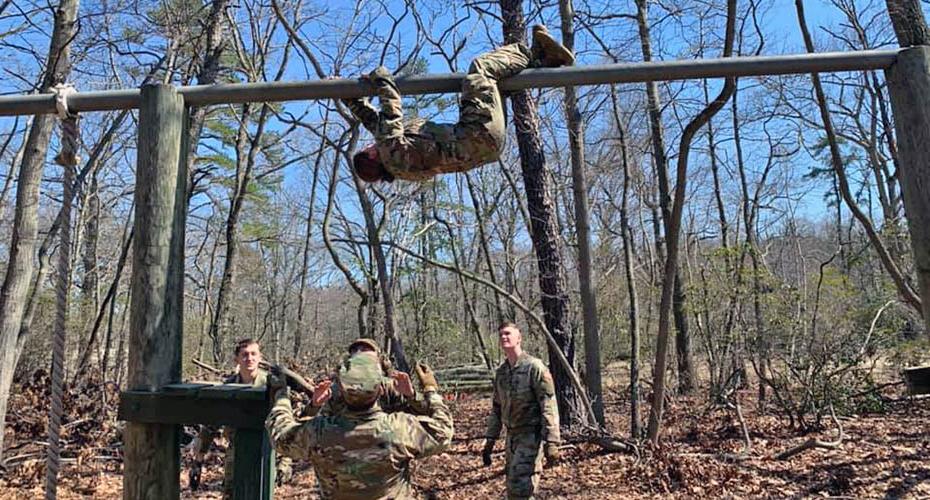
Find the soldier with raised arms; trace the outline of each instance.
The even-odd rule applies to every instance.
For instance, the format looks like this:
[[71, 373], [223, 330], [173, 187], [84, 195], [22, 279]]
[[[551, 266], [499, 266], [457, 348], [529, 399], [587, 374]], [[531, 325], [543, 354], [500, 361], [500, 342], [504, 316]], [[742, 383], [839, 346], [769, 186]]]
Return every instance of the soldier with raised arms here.
[[441, 396], [433, 373], [426, 365], [418, 364], [416, 370], [424, 393], [425, 415], [415, 415], [403, 412], [385, 413], [378, 402], [384, 387], [392, 382], [400, 393], [412, 396], [413, 390], [409, 375], [397, 371], [393, 379], [386, 379], [377, 356], [371, 352], [359, 352], [347, 358], [334, 381], [325, 381], [317, 385], [312, 398], [314, 404], [320, 406], [331, 396], [334, 383], [345, 401], [345, 409], [336, 415], [318, 415], [307, 421], [300, 422], [295, 417], [284, 381], [272, 375], [269, 381], [273, 404], [266, 425], [277, 453], [296, 459], [309, 459], [316, 473], [322, 498], [340, 500], [367, 499], [410, 499], [419, 498], [410, 481], [412, 461], [440, 453], [450, 446], [453, 433], [452, 417]]

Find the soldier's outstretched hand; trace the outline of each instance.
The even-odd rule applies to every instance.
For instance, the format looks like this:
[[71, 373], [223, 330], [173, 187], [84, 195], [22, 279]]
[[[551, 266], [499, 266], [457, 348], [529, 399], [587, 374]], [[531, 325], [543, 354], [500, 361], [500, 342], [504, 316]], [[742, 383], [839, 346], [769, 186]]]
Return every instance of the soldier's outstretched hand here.
[[325, 379], [316, 385], [314, 388], [313, 394], [311, 398], [311, 403], [313, 407], [322, 407], [332, 396], [332, 391], [331, 387], [333, 383], [331, 379]]
[[438, 383], [432, 370], [426, 363], [418, 362], [415, 367], [415, 370], [424, 392], [434, 392], [438, 391]]
[[410, 377], [407, 373], [399, 371], [395, 371], [391, 374], [394, 384], [395, 390], [400, 394], [408, 398], [412, 398], [416, 395]]

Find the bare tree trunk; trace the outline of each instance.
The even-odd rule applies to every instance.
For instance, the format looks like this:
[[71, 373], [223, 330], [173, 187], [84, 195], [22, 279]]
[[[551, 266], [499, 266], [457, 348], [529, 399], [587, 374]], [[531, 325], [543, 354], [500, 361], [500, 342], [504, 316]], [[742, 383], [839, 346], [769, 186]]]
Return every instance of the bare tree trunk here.
[[[669, 219], [672, 215], [669, 207], [670, 201], [670, 190], [668, 178], [668, 160], [666, 155], [658, 88], [656, 82], [647, 82], [646, 87], [648, 112], [650, 119], [650, 124], [653, 156], [658, 184], [658, 203], [665, 226], [666, 240], [668, 237]], [[676, 341], [679, 376], [679, 390], [685, 394], [693, 389], [694, 367], [688, 323], [684, 308], [686, 298], [681, 281], [681, 274], [676, 263], [674, 271], [674, 284], [672, 305], [676, 329]], [[637, 19], [644, 62], [652, 61], [651, 40], [648, 24], [648, 8], [646, 0], [637, 0]], [[658, 232], [659, 225], [658, 218], [654, 216], [655, 241], [659, 258], [662, 259], [666, 253], [663, 249], [662, 239]]]
[[[525, 90], [512, 95], [513, 118], [515, 123], [531, 226], [531, 236], [537, 258], [542, 306], [545, 322], [563, 355], [572, 365], [575, 350], [573, 333], [568, 326], [568, 300], [557, 226], [547, 179], [545, 161], [539, 129], [539, 120], [536, 104]], [[549, 356], [551, 369], [555, 382], [561, 421], [564, 426], [584, 419], [580, 414], [581, 408], [571, 383], [570, 376], [557, 361], [557, 355], [550, 349]], [[500, 0], [505, 43], [526, 42], [522, 2], [518, 0]]]
[[236, 180], [230, 203], [225, 232], [226, 238], [226, 254], [223, 273], [217, 294], [216, 308], [210, 331], [210, 336], [214, 343], [214, 362], [219, 363], [222, 359], [221, 347], [227, 339], [230, 328], [230, 294], [234, 291], [239, 249], [239, 230], [238, 223], [252, 177], [257, 155], [261, 147], [264, 129], [270, 110], [269, 104], [263, 104], [258, 117], [256, 131], [249, 137], [248, 125], [251, 119], [251, 104], [245, 104], [243, 108], [236, 144]]
[[81, 285], [82, 303], [91, 310], [96, 310], [99, 305], [99, 293], [98, 286], [99, 278], [97, 258], [100, 207], [97, 176], [94, 172], [90, 185], [85, 209], [86, 213], [82, 259], [83, 269], [83, 276]]
[[[387, 261], [381, 241], [379, 228], [375, 222], [374, 211], [366, 191], [358, 177], [353, 175], [354, 181], [364, 216], [368, 239], [374, 256], [384, 312], [384, 324], [385, 334], [392, 360], [398, 370], [406, 372], [410, 369], [398, 331], [396, 322], [393, 295], [393, 280], [387, 269]], [[386, 221], [389, 217], [390, 206], [385, 202], [383, 218]]]
[[[574, 202], [574, 214], [578, 248], [578, 261], [579, 283], [583, 314], [585, 357], [585, 379], [586, 387], [592, 400], [592, 406], [597, 422], [604, 426], [604, 410], [602, 388], [599, 329], [592, 258], [590, 231], [587, 183], [584, 158], [584, 133], [580, 110], [577, 105], [574, 87], [566, 87], [564, 91], [570, 143]], [[561, 26], [563, 45], [570, 50], [574, 50], [574, 9], [571, 0], [560, 0]]]
[[[658, 443], [660, 434], [665, 394], [665, 373], [667, 362], [669, 319], [675, 276], [678, 266], [678, 243], [683, 210], [686, 193], [689, 150], [694, 136], [723, 106], [735, 90], [735, 78], [726, 78], [723, 87], [717, 97], [685, 126], [680, 142], [676, 174], [675, 196], [672, 205], [671, 217], [665, 220], [667, 252], [659, 311], [659, 320], [653, 388], [654, 392], [647, 437], [654, 443]], [[723, 56], [729, 58], [732, 54], [734, 41], [736, 10], [736, 0], [728, 0], [725, 42]]]
[[[358, 283], [351, 271], [342, 260], [333, 246], [330, 231], [330, 223], [332, 212], [334, 206], [340, 161], [338, 156], [334, 158], [327, 195], [327, 203], [323, 218], [322, 229], [322, 234], [325, 246], [337, 268], [341, 271], [347, 282], [360, 299], [357, 308], [357, 318], [359, 337], [368, 336], [368, 316], [370, 293]], [[353, 127], [347, 147], [349, 151], [353, 150], [358, 140], [358, 127]], [[347, 165], [351, 165], [351, 158], [342, 150], [341, 155], [347, 163]]]
[[[0, 191], [0, 220], [5, 220], [6, 210], [6, 198], [13, 183], [12, 181], [17, 175], [17, 170], [21, 165], [28, 141], [24, 140], [11, 160], [10, 165], [10, 169], [6, 178]], [[19, 117], [17, 117], [7, 139], [10, 140], [17, 134], [16, 128], [18, 124]], [[34, 117], [29, 117], [26, 128], [30, 128]]]
[[[197, 61], [199, 66], [196, 76], [198, 85], [210, 85], [216, 83], [221, 69], [220, 60], [226, 47], [223, 33], [226, 10], [230, 0], [213, 0], [210, 11], [205, 22], [202, 53]], [[198, 177], [196, 173], [197, 152], [208, 110], [208, 107], [191, 107], [189, 114], [189, 121], [186, 131], [188, 135], [186, 152], [189, 196], [197, 189]]]
[[[921, 300], [890, 254], [881, 237], [869, 218], [860, 208], [851, 191], [846, 174], [844, 162], [833, 126], [825, 94], [818, 73], [812, 73], [811, 77], [829, 147], [832, 166], [836, 176], [839, 193], [852, 214], [862, 226], [872, 246], [892, 280], [902, 300], [912, 307], [918, 312], [922, 312]], [[795, 0], [795, 4], [800, 27], [807, 51], [811, 53], [815, 51], [813, 41], [807, 28], [802, 0]]]
[[924, 16], [920, 0], [886, 0], [886, 2], [893, 27], [901, 47], [906, 47], [922, 45], [930, 45], [930, 32]]
[[[300, 282], [298, 294], [298, 308], [294, 335], [293, 354], [294, 359], [299, 358], [305, 327], [304, 319], [306, 286], [309, 262], [310, 246], [315, 209], [316, 195], [320, 169], [325, 150], [325, 141], [321, 140], [320, 147], [314, 161], [309, 202], [306, 219], [304, 243], [302, 253], [302, 265], [300, 271]], [[328, 113], [321, 130], [321, 135], [325, 136], [327, 131]]]
[[930, 84], [927, 44], [930, 44], [930, 31], [924, 18], [921, 3], [917, 0], [887, 0], [891, 20], [901, 47], [916, 46], [900, 54], [894, 67], [886, 71], [886, 80], [888, 84], [895, 118], [895, 128], [899, 146], [901, 187], [908, 223], [922, 303], [921, 311], [926, 330], [930, 322], [930, 233], [926, 222], [930, 213], [930, 202], [926, 189], [919, 188], [926, 185], [927, 174], [926, 149], [928, 143], [927, 132], [927, 89]]
[[[33, 275], [35, 254], [38, 232], [38, 217], [39, 189], [51, 132], [56, 118], [52, 115], [40, 115], [35, 117], [27, 139], [18, 179], [15, 211], [7, 270], [0, 293], [0, 459], [2, 455], [6, 415], [13, 377], [20, 352], [19, 339], [26, 301]], [[55, 22], [52, 34], [45, 73], [41, 87], [41, 92], [49, 92], [54, 85], [65, 82], [71, 73], [70, 44], [74, 37], [79, 0], [62, 0], [55, 14]]]
[[621, 233], [623, 246], [624, 268], [628, 297], [628, 312], [630, 339], [630, 399], [631, 403], [630, 418], [630, 433], [631, 439], [639, 439], [641, 432], [639, 377], [640, 363], [640, 333], [638, 313], [638, 302], [633, 259], [633, 235], [629, 220], [630, 165], [626, 137], [626, 129], [619, 111], [616, 87], [611, 85], [611, 98], [613, 109], [614, 119], [616, 123], [618, 141], [621, 152], [621, 160], [623, 168], [623, 185], [620, 211]]
[[[470, 174], [466, 172], [465, 175], [470, 198], [474, 209], [480, 245], [485, 258], [488, 275], [493, 283], [499, 283], [496, 274], [486, 230], [485, 216], [482, 209], [476, 188]], [[494, 291], [495, 308], [497, 319], [497, 323], [500, 324], [504, 322], [504, 311], [500, 294]]]

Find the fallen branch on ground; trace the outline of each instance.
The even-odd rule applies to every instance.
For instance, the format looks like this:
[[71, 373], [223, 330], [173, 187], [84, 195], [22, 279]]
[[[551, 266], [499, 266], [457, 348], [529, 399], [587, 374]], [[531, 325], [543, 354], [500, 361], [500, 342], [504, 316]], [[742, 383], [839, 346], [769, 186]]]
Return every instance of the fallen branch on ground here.
[[843, 428], [839, 420], [836, 416], [833, 408], [831, 404], [830, 409], [831, 418], [837, 427], [837, 438], [833, 441], [824, 441], [817, 439], [810, 439], [800, 445], [777, 454], [773, 458], [777, 460], [786, 460], [807, 450], [816, 448], [825, 449], [836, 449], [842, 444], [844, 437], [844, 433]]

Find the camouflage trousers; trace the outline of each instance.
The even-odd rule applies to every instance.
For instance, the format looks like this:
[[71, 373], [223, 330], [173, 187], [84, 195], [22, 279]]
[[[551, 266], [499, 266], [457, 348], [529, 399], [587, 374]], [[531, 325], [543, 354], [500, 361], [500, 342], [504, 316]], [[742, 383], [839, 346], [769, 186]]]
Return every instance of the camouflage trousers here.
[[508, 433], [506, 443], [506, 476], [507, 498], [511, 500], [525, 500], [534, 498], [538, 485], [543, 466], [542, 440], [538, 432]]
[[462, 171], [499, 159], [506, 135], [505, 112], [501, 95], [497, 85], [500, 80], [515, 75], [528, 67], [530, 62], [530, 51], [524, 44], [509, 44], [477, 57], [471, 64], [462, 86], [459, 121], [454, 126], [455, 137], [461, 155], [468, 160], [461, 162]]

